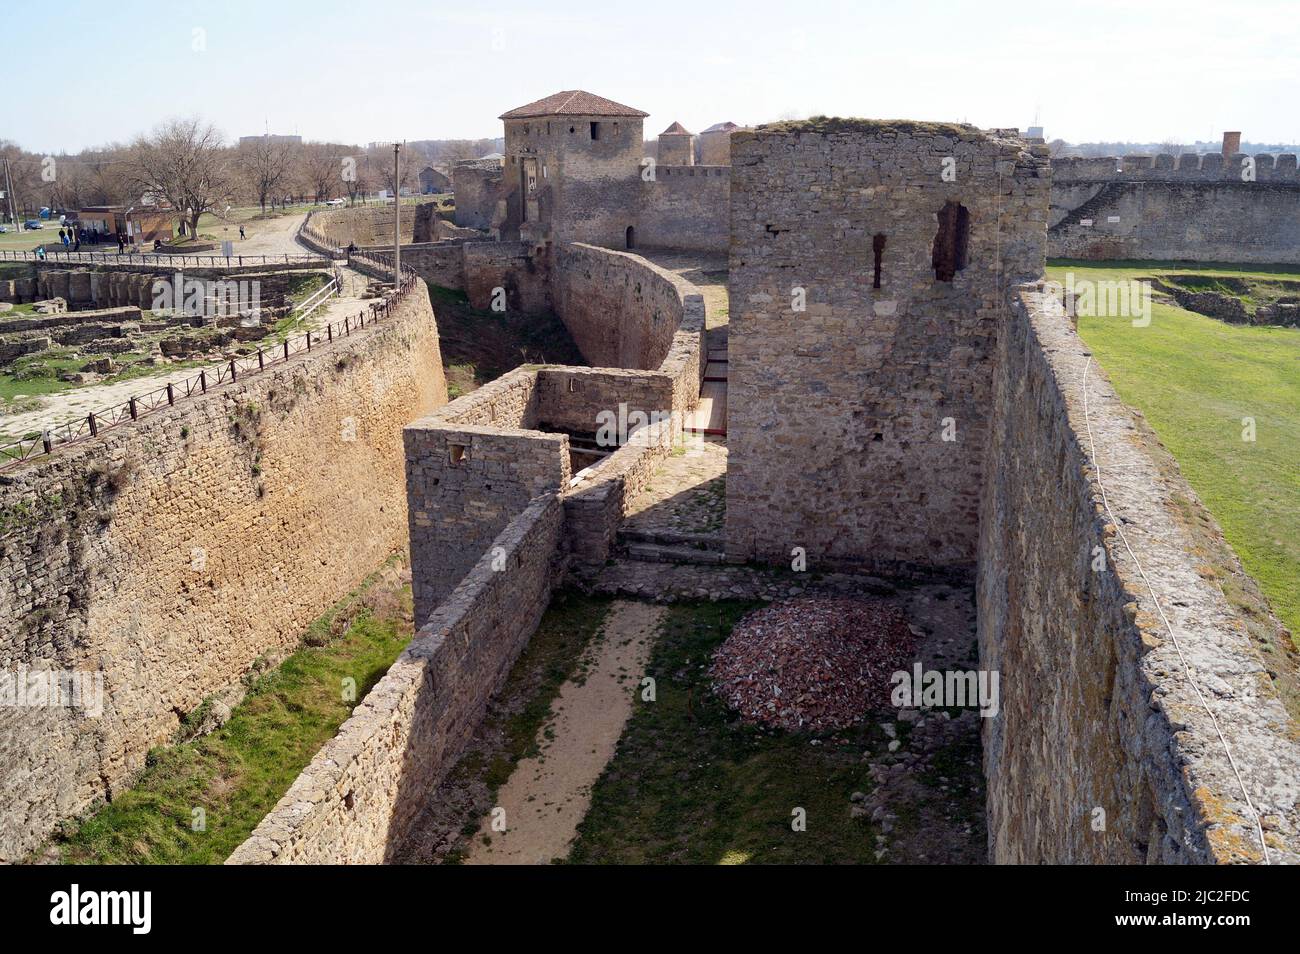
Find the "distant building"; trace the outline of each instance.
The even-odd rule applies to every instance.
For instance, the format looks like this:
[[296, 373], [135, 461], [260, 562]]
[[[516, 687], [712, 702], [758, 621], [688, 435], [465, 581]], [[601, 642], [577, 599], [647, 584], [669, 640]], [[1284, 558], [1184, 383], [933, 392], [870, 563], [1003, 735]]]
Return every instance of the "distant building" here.
[[679, 122], [674, 122], [658, 136], [657, 161], [665, 165], [691, 166], [695, 164], [693, 142], [695, 137]]
[[1026, 132], [1026, 138], [1033, 139], [1044, 139], [1044, 127], [1040, 126], [1029, 126]]
[[274, 143], [302, 144], [302, 137], [299, 135], [291, 135], [261, 134], [263, 135], [244, 136], [239, 138], [239, 145], [241, 146], [262, 141]]
[[174, 236], [175, 211], [154, 196], [151, 203], [127, 208], [121, 205], [91, 206], [80, 209], [77, 214], [77, 222], [84, 230], [110, 236], [121, 234], [134, 243], [151, 243], [156, 239], [169, 242]]
[[699, 160], [700, 165], [730, 165], [730, 138], [732, 133], [742, 128], [735, 123], [727, 121], [715, 124], [702, 131], [698, 138], [700, 155]]
[[442, 172], [430, 165], [426, 165], [419, 173], [420, 191], [424, 194], [444, 193], [451, 191], [451, 179]]

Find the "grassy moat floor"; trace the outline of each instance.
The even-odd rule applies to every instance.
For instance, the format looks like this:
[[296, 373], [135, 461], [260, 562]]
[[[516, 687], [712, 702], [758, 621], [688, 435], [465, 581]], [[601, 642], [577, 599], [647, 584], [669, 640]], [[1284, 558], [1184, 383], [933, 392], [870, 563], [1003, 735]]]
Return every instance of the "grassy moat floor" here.
[[[644, 699], [641, 673], [627, 673], [626, 690], [634, 696], [633, 709], [614, 754], [591, 789], [591, 802], [572, 845], [554, 861], [581, 864], [788, 864], [933, 862], [980, 863], [985, 860], [984, 796], [978, 725], [973, 712], [917, 712], [918, 721], [905, 721], [896, 710], [884, 710], [853, 729], [816, 735], [778, 731], [745, 724], [713, 693], [707, 673], [711, 655], [738, 619], [761, 603], [697, 601], [667, 605], [644, 674], [654, 679], [654, 700]], [[461, 862], [487, 838], [479, 823], [497, 805], [497, 793], [524, 759], [548, 759], [556, 716], [552, 706], [566, 681], [584, 680], [584, 649], [599, 637], [611, 600], [566, 590], [559, 593], [465, 756], [431, 801], [433, 807], [400, 859], [404, 863]]]
[[[150, 751], [144, 772], [132, 787], [79, 822], [64, 823], [65, 834], [32, 860], [98, 864], [220, 864], [251, 832], [399, 655], [414, 634], [411, 598], [403, 562], [396, 557], [309, 628], [302, 645], [277, 667], [255, 666], [244, 700], [234, 707], [229, 720], [209, 734]], [[207, 702], [188, 717], [178, 737], [195, 730], [209, 714], [212, 704]], [[345, 692], [346, 680], [354, 680], [355, 693]]]
[[[1081, 316], [1078, 330], [1110, 378], [1122, 400], [1142, 412], [1198, 496], [1213, 515], [1248, 573], [1256, 579], [1276, 614], [1300, 645], [1300, 412], [1300, 329], [1227, 323], [1182, 309], [1171, 301], [1154, 301], [1149, 326], [1134, 326], [1130, 318]], [[1049, 266], [1048, 277], [1064, 283], [1069, 272], [1076, 281], [1124, 281], [1171, 274], [1296, 281], [1297, 268], [1250, 266], [1176, 266], [1171, 263], [1104, 263], [1060, 262]]]
[[[894, 727], [900, 754], [908, 748], [913, 726], [890, 711], [851, 729], [814, 736], [746, 725], [713, 693], [707, 673], [712, 653], [739, 619], [758, 604], [742, 602], [698, 603], [671, 605], [647, 671], [657, 681], [655, 702], [639, 701], [611, 762], [593, 790], [592, 804], [567, 861], [571, 863], [820, 864], [934, 861], [978, 863], [984, 859], [984, 802], [977, 731], [941, 744], [914, 774], [915, 785], [904, 802], [890, 802], [875, 820], [863, 807], [878, 787], [871, 767], [895, 762], [885, 725]], [[929, 841], [930, 823], [941, 814], [956, 830], [945, 833], [947, 844]]]

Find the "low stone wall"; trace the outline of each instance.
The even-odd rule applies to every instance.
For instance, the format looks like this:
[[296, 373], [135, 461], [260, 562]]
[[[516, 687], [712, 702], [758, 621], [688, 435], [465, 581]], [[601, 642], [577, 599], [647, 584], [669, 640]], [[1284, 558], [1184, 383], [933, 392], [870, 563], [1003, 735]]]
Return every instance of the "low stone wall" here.
[[702, 293], [687, 281], [633, 254], [580, 244], [568, 244], [556, 248], [552, 270], [552, 293], [555, 309], [591, 366], [660, 371], [672, 380], [674, 411], [683, 412], [696, 404], [704, 371], [703, 348], [705, 313]]
[[538, 497], [500, 532], [461, 582], [424, 625], [409, 646], [248, 839], [226, 863], [377, 864], [393, 858], [413, 823], [463, 750], [518, 655], [538, 625], [562, 568], [558, 558], [565, 511], [554, 493]]
[[657, 468], [673, 450], [675, 436], [671, 421], [659, 421], [638, 431], [611, 455], [573, 479], [564, 494], [567, 549], [573, 561], [601, 566], [609, 558], [613, 550], [618, 529], [627, 515], [629, 502], [648, 485]]
[[546, 366], [537, 372], [536, 397], [539, 417], [547, 427], [579, 434], [591, 434], [599, 430], [604, 413], [627, 419], [638, 412], [646, 419], [681, 409], [674, 406], [674, 381], [664, 373], [656, 371], [636, 371], [613, 368], [594, 368], [559, 366]]
[[66, 707], [0, 707], [0, 761], [23, 770], [0, 773], [0, 859], [12, 861], [39, 844], [58, 822], [129, 785], [151, 747], [170, 741], [181, 719], [206, 698], [236, 685], [259, 657], [286, 651], [310, 623], [406, 542], [407, 529], [401, 427], [447, 400], [436, 329], [426, 290], [417, 284], [388, 317], [349, 337], [84, 442], [0, 478], [0, 670], [84, 673], [103, 680], [102, 714]]
[[[518, 369], [495, 383], [448, 404], [441, 412], [408, 424], [404, 431], [413, 595], [417, 624], [427, 618], [491, 544], [493, 538], [537, 496], [566, 486], [570, 475], [568, 436], [529, 429], [529, 419], [518, 416], [530, 401], [536, 375], [528, 369]], [[492, 424], [477, 424], [498, 400], [511, 409]], [[479, 394], [493, 387], [492, 395]]]
[[[668, 454], [681, 428], [681, 415], [672, 413], [672, 380], [661, 372], [545, 366], [520, 368], [408, 425], [405, 431], [412, 579], [417, 622], [433, 611], [490, 544], [493, 537], [537, 495], [554, 491], [565, 495], [565, 507], [573, 512], [574, 550], [582, 559], [600, 562], [607, 558], [617, 524], [625, 514], [624, 499], [644, 486], [655, 464]], [[571, 486], [570, 433], [590, 435], [612, 422], [618, 424], [611, 455], [585, 471], [584, 479]]]
[[[991, 860], [1024, 863], [1217, 863], [1262, 861], [1261, 827], [1273, 862], [1300, 862], [1300, 739], [1242, 625], [1216, 585], [1201, 574], [1196, 547], [1179, 521], [1176, 500], [1195, 497], [1179, 476], [1160, 472], [1135, 437], [1135, 423], [1056, 303], [1030, 286], [1019, 295], [999, 340], [980, 528], [977, 603], [981, 668], [1000, 672], [1001, 714], [983, 722]], [[1262, 822], [1243, 797], [1242, 783]]]

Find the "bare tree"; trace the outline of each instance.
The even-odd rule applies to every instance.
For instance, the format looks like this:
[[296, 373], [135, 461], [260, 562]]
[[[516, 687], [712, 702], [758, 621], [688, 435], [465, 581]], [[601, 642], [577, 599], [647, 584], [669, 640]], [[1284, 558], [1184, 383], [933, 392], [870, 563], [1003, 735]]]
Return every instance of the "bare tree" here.
[[476, 159], [490, 150], [480, 151], [477, 144], [468, 140], [457, 140], [444, 143], [439, 151], [438, 158], [453, 162], [463, 160]]
[[392, 144], [386, 144], [372, 149], [369, 164], [382, 188], [387, 190], [394, 195], [398, 195], [402, 187], [413, 188], [421, 164], [418, 157], [413, 157], [404, 151], [400, 155], [399, 170], [399, 180], [395, 182], [394, 177]]
[[287, 141], [274, 139], [269, 136], [265, 136], [241, 144], [238, 153], [238, 160], [249, 187], [259, 204], [265, 214], [268, 198], [280, 193], [289, 180], [294, 152], [294, 144]]
[[191, 235], [197, 235], [198, 221], [204, 213], [221, 207], [234, 194], [234, 183], [228, 149], [224, 147], [222, 135], [209, 123], [191, 118], [172, 120], [162, 124], [149, 135], [140, 137], [131, 146], [128, 173], [133, 189], [142, 194], [156, 194], [169, 201], [183, 225], [188, 225]]
[[309, 143], [302, 150], [300, 156], [301, 169], [300, 176], [309, 191], [313, 193], [315, 203], [330, 199], [343, 179], [345, 170], [344, 159], [336, 148], [327, 143]]

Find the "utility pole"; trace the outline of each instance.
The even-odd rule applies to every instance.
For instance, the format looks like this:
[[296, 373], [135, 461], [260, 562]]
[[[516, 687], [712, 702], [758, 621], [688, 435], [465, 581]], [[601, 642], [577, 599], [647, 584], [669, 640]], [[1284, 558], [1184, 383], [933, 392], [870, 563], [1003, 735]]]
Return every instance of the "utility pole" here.
[[394, 161], [393, 167], [394, 171], [393, 181], [394, 187], [394, 208], [395, 212], [394, 227], [394, 274], [395, 288], [399, 288], [401, 283], [400, 242], [400, 194], [399, 155], [400, 145], [395, 141], [393, 145]]
[[6, 157], [4, 161], [5, 165], [5, 181], [6, 195], [8, 199], [11, 222], [17, 229], [18, 221], [16, 213], [16, 199], [13, 191], [10, 170], [10, 160]]

